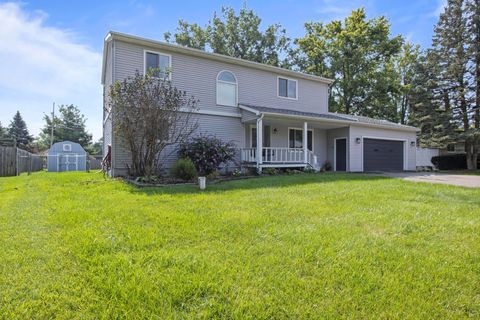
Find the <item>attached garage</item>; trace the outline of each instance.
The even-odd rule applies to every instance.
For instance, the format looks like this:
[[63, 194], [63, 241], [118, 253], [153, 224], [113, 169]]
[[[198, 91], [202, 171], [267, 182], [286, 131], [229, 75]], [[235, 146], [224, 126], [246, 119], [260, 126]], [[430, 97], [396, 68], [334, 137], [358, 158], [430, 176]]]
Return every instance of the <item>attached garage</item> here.
[[363, 171], [404, 171], [404, 141], [367, 138], [363, 138]]

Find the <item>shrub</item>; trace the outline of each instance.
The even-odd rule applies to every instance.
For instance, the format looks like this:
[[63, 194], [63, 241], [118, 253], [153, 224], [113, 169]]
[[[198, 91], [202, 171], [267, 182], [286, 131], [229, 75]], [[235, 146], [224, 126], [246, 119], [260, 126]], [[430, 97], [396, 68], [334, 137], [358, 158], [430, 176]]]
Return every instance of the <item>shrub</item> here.
[[[437, 168], [441, 170], [462, 170], [467, 169], [466, 156], [465, 154], [453, 154], [451, 155], [443, 155], [432, 157], [431, 161], [435, 166]], [[480, 156], [477, 162], [477, 167], [480, 167]]]
[[237, 169], [234, 169], [232, 173], [232, 176], [235, 177], [240, 177], [242, 174], [241, 170]]
[[197, 175], [197, 171], [193, 163], [190, 159], [186, 158], [181, 158], [176, 161], [171, 168], [171, 174], [176, 178], [187, 181], [193, 180]]
[[321, 168], [321, 171], [330, 171], [332, 170], [332, 166], [330, 162], [329, 161], [325, 161]]
[[316, 170], [312, 168], [306, 168], [302, 171], [305, 173], [316, 173]]
[[209, 180], [215, 180], [219, 178], [220, 176], [220, 175], [218, 171], [214, 171], [212, 172], [205, 177]]
[[198, 171], [198, 173], [205, 176], [215, 171], [217, 171], [222, 163], [226, 163], [233, 160], [235, 157], [236, 150], [234, 142], [224, 142], [213, 136], [199, 136], [181, 144], [179, 150], [179, 156], [183, 158], [190, 158]]
[[278, 174], [278, 170], [275, 168], [264, 168], [262, 172], [265, 174], [271, 175], [275, 175]]

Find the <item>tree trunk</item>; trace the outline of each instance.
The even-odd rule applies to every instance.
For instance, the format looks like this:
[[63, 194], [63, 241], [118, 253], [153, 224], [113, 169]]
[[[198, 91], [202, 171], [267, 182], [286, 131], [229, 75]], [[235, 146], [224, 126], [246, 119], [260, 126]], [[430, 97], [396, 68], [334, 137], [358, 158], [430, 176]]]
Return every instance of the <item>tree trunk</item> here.
[[476, 145], [476, 140], [473, 138], [467, 138], [465, 141], [465, 148], [467, 165], [467, 169], [470, 170], [477, 170], [477, 166], [478, 152]]

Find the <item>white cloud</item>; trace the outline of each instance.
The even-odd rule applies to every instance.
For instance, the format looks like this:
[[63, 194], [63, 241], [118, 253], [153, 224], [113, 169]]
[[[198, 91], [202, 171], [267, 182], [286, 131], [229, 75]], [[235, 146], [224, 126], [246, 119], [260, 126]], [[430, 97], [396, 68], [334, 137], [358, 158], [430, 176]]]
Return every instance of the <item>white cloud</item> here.
[[75, 35], [72, 31], [47, 26], [48, 15], [44, 12], [28, 12], [20, 5], [16, 3], [5, 3], [0, 5], [0, 110], [0, 120], [3, 125], [8, 124], [15, 111], [20, 110], [32, 133], [37, 134], [43, 124], [41, 120], [43, 113], [50, 112], [53, 100], [58, 104], [77, 104], [88, 119], [87, 124], [89, 131], [94, 134], [95, 139], [101, 138], [102, 98], [102, 92], [100, 83], [101, 65], [102, 54], [78, 42]]
[[[374, 8], [372, 1], [352, 0], [321, 0], [316, 7], [316, 12], [328, 20], [342, 20], [346, 17], [350, 15], [352, 11], [362, 7], [365, 7], [371, 10]], [[367, 12], [370, 13], [370, 11]]]

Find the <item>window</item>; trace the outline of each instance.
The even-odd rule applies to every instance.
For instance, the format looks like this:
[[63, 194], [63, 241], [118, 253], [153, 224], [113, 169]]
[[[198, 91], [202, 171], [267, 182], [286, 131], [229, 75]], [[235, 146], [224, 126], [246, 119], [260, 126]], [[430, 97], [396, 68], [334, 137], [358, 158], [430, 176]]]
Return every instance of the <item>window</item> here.
[[71, 144], [63, 144], [63, 151], [71, 151]]
[[[303, 129], [289, 128], [289, 148], [303, 148]], [[308, 150], [313, 151], [313, 131], [311, 128], [307, 133], [307, 146]]]
[[163, 79], [170, 79], [171, 60], [171, 56], [166, 54], [157, 53], [155, 52], [145, 51], [145, 73], [150, 72], [154, 76]]
[[232, 106], [237, 106], [237, 81], [233, 73], [226, 71], [221, 71], [217, 77], [217, 105]]
[[455, 144], [448, 144], [447, 147], [447, 151], [450, 152], [454, 152], [455, 150]]
[[298, 81], [289, 79], [278, 77], [278, 96], [281, 97], [293, 99], [297, 99], [297, 82]]
[[[270, 126], [266, 125], [268, 126], [264, 126], [263, 135], [263, 139], [262, 146], [265, 147], [270, 147], [270, 134], [271, 130]], [[253, 149], [257, 147], [257, 127], [252, 125], [250, 129], [250, 145]]]

